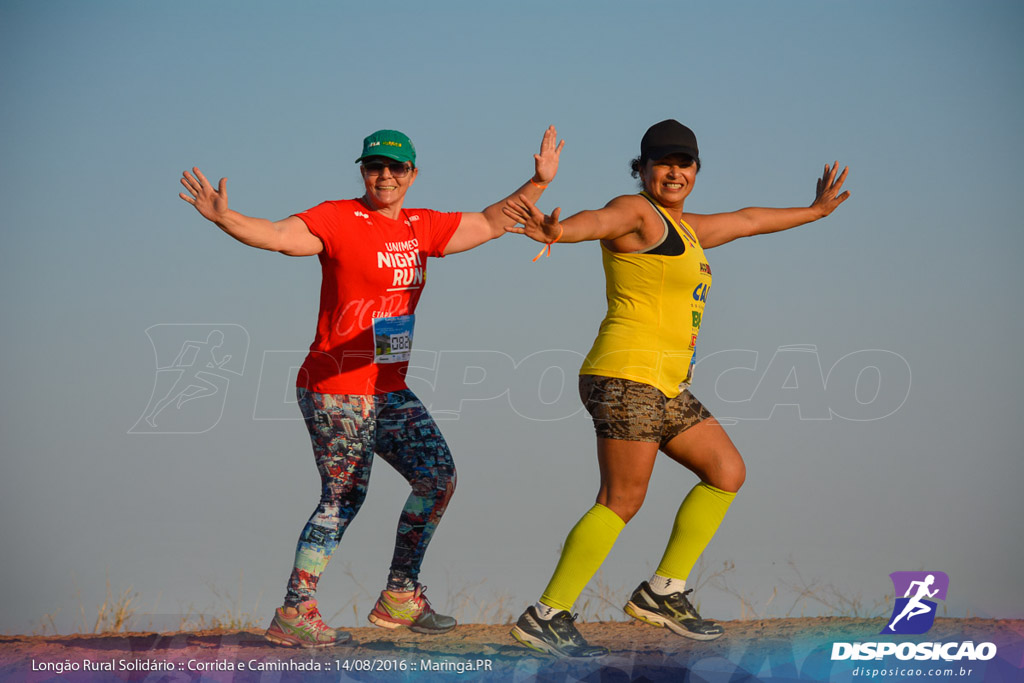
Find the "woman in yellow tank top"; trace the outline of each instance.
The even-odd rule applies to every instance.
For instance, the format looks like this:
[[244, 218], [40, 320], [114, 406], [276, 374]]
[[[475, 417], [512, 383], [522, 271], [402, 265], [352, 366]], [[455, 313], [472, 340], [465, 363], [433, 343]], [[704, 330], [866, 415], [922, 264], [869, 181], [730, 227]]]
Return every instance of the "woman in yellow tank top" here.
[[714, 534], [746, 476], [743, 460], [723, 428], [686, 388], [712, 274], [704, 251], [743, 237], [781, 231], [826, 217], [850, 196], [841, 190], [848, 170], [826, 165], [811, 206], [788, 208], [745, 208], [734, 212], [704, 215], [684, 212], [684, 204], [694, 185], [700, 164], [696, 137], [689, 128], [672, 119], [653, 125], [641, 139], [640, 156], [632, 162], [633, 175], [641, 180], [643, 193], [616, 197], [601, 209], [580, 212], [560, 222], [558, 209], [545, 216], [525, 196], [509, 202], [504, 211], [525, 227], [513, 229], [543, 243], [601, 240], [608, 311], [580, 373], [580, 396], [595, 421], [600, 482], [596, 503], [571, 530], [552, 578], [538, 603], [527, 608], [511, 632], [521, 644], [556, 656], [589, 657], [605, 655], [608, 649], [587, 644], [575, 627], [571, 607], [603, 561], [620, 532], [641, 507], [659, 450], [701, 479], [680, 504], [664, 555], [653, 577], [638, 586], [623, 609], [634, 618], [697, 640], [711, 640], [723, 634], [721, 625], [701, 617], [687, 598], [686, 577]]

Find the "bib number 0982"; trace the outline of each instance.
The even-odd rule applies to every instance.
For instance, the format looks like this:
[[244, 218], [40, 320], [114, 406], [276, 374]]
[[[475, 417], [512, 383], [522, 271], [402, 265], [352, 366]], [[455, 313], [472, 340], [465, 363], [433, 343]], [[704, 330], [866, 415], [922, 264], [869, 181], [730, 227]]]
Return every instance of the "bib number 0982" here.
[[373, 319], [374, 347], [374, 362], [380, 364], [403, 362], [408, 362], [411, 353], [413, 338], [413, 331], [415, 319], [414, 315], [378, 318]]

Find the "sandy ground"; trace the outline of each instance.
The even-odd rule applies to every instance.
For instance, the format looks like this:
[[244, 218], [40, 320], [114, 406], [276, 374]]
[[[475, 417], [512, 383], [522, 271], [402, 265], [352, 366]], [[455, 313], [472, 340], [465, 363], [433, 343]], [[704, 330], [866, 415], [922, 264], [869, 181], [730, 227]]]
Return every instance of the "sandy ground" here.
[[[441, 637], [372, 628], [351, 629], [354, 645], [318, 650], [298, 650], [268, 644], [257, 630], [50, 636], [0, 636], [0, 681], [385, 681], [454, 680], [477, 681], [695, 681], [717, 682], [814, 680], [818, 681], [903, 680], [1024, 682], [1024, 620], [941, 619], [923, 636], [878, 636], [885, 623], [882, 619], [808, 618], [725, 622], [726, 636], [711, 642], [694, 642], [637, 622], [584, 623], [578, 626], [588, 641], [610, 647], [610, 655], [596, 660], [557, 660], [520, 647], [509, 637], [509, 625], [462, 625]], [[892, 655], [880, 661], [832, 661], [834, 643], [887, 642], [995, 644], [998, 654], [986, 661], [903, 661]]]

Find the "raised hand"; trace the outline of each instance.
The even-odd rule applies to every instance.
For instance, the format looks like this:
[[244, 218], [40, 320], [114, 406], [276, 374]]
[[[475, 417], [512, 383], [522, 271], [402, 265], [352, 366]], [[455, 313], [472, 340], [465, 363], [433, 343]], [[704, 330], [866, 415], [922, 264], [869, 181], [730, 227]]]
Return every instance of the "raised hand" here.
[[550, 215], [546, 215], [542, 212], [524, 195], [520, 194], [517, 198], [510, 198], [502, 208], [504, 214], [524, 227], [512, 227], [505, 229], [509, 232], [524, 234], [537, 241], [547, 244], [554, 242], [562, 235], [563, 229], [558, 220], [560, 213], [560, 208], [555, 208]]
[[535, 164], [535, 174], [533, 179], [535, 183], [545, 185], [549, 183], [555, 178], [558, 168], [560, 155], [565, 143], [564, 139], [556, 144], [557, 136], [556, 128], [552, 125], [547, 128], [543, 136], [539, 154], [534, 154]]
[[216, 223], [228, 213], [228, 197], [226, 189], [226, 178], [220, 178], [218, 188], [214, 188], [203, 174], [197, 167], [193, 167], [192, 172], [185, 171], [180, 182], [186, 188], [187, 192], [178, 193], [180, 198], [193, 205], [203, 217]]
[[817, 180], [816, 195], [810, 207], [818, 210], [822, 217], [828, 216], [842, 203], [851, 196], [849, 191], [840, 192], [848, 173], [848, 166], [844, 168], [837, 178], [838, 166], [838, 160], [831, 167], [826, 163], [822, 177]]

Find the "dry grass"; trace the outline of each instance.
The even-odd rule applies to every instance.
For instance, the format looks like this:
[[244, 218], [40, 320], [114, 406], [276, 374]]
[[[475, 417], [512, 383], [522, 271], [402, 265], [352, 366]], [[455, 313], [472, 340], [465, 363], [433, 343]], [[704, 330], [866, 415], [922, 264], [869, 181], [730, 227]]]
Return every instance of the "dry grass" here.
[[[153, 618], [158, 615], [159, 595], [150, 610], [142, 611], [138, 593], [130, 586], [116, 593], [112, 590], [109, 573], [106, 580], [105, 598], [92, 610], [87, 610], [73, 575], [78, 616], [77, 622], [71, 625], [76, 633], [113, 634], [136, 630], [147, 622], [149, 628], [153, 628]], [[243, 609], [243, 575], [240, 571], [234, 594], [208, 583], [208, 587], [214, 597], [214, 609], [200, 612], [191, 606], [178, 614], [178, 630], [187, 631], [210, 629], [229, 629], [233, 630], [253, 628], [261, 624], [264, 616], [258, 612], [259, 599], [250, 611]], [[32, 631], [33, 635], [59, 634], [59, 630], [56, 622], [60, 609], [42, 616]]]
[[97, 613], [93, 628], [91, 633], [121, 633], [131, 620], [137, 610], [137, 605], [138, 594], [129, 586], [116, 596], [112, 594], [109, 576], [106, 581], [106, 588], [105, 599], [97, 609]]
[[215, 599], [215, 608], [213, 612], [196, 612], [191, 606], [180, 619], [179, 630], [186, 631], [210, 629], [229, 629], [234, 630], [258, 627], [262, 622], [264, 615], [259, 612], [259, 600], [248, 610], [242, 609], [243, 595], [244, 573], [240, 571], [234, 595], [208, 582], [207, 586]]
[[[810, 607], [815, 616], [836, 616], [866, 618], [886, 616], [893, 600], [893, 595], [889, 593], [869, 604], [859, 595], [853, 595], [819, 579], [809, 580], [805, 578], [794, 560], [790, 559], [787, 563], [793, 577], [783, 581], [783, 591], [777, 586], [772, 587], [771, 593], [759, 599], [740, 592], [730, 584], [730, 576], [736, 565], [730, 561], [724, 562], [721, 569], [709, 575], [705, 581], [711, 588], [732, 596], [739, 601], [740, 620], [771, 618], [805, 617]], [[777, 601], [792, 600], [786, 608], [777, 611]]]
[[[813, 616], [836, 616], [866, 618], [886, 616], [895, 597], [890, 593], [868, 602], [859, 595], [851, 595], [822, 580], [806, 578], [792, 559], [788, 561], [790, 576], [763, 596], [754, 596], [740, 591], [730, 583], [736, 564], [728, 560], [712, 570], [701, 558], [691, 574], [686, 587], [695, 589], [693, 596], [707, 595], [710, 589], [733, 597], [739, 602], [740, 620]], [[475, 583], [453, 582], [449, 576], [446, 610], [461, 623], [512, 624], [524, 606], [519, 598], [503, 591], [487, 591], [487, 579]], [[214, 598], [214, 609], [199, 611], [190, 606], [180, 617], [178, 626], [181, 631], [212, 629], [249, 629], [261, 626], [265, 616], [258, 611], [259, 600], [249, 609], [243, 609], [243, 575], [240, 571], [234, 592], [207, 585]], [[107, 577], [105, 598], [95, 609], [95, 618], [89, 618], [76, 585], [79, 619], [78, 632], [100, 634], [125, 632], [145, 617], [156, 615], [156, 606], [149, 612], [140, 612], [138, 594], [130, 587], [115, 593]], [[630, 619], [621, 611], [625, 599], [635, 586], [612, 586], [600, 570], [584, 590], [577, 605], [580, 621], [626, 621]], [[348, 601], [326, 618], [330, 624], [350, 608], [358, 624], [362, 606], [365, 610], [377, 599], [377, 591], [367, 589], [358, 579], [349, 564], [343, 571], [356, 587]], [[56, 634], [58, 609], [41, 617], [33, 633], [37, 635]], [[694, 598], [694, 606], [700, 611], [700, 602]]]
[[481, 598], [486, 579], [482, 579], [474, 584], [462, 585], [453, 593], [449, 582], [449, 598], [446, 604], [452, 605], [452, 615], [461, 623], [510, 624], [518, 617], [521, 607], [513, 596], [503, 591]]
[[367, 589], [358, 578], [351, 567], [351, 563], [346, 563], [343, 573], [355, 584], [357, 590], [352, 592], [350, 599], [331, 614], [325, 616], [326, 623], [334, 623], [337, 618], [351, 606], [355, 623], [360, 623], [360, 600], [364, 600], [364, 604], [374, 604], [378, 596], [377, 592]]
[[59, 608], [52, 613], [44, 614], [40, 619], [38, 627], [33, 628], [32, 635], [46, 635], [48, 631], [52, 631], [53, 634], [57, 634], [58, 631], [55, 620], [60, 610]]
[[894, 600], [894, 595], [889, 593], [867, 606], [860, 595], [850, 595], [837, 589], [831, 584], [824, 584], [818, 579], [807, 581], [791, 558], [787, 563], [796, 579], [787, 585], [796, 596], [787, 616], [793, 616], [797, 603], [802, 607], [800, 616], [804, 616], [807, 600], [825, 608], [826, 612], [825, 616], [844, 616], [868, 618], [886, 616]]
[[[89, 619], [73, 574], [72, 579], [75, 589], [75, 596], [78, 604], [79, 622], [77, 630], [83, 633], [119, 633], [127, 630], [138, 609], [138, 594], [129, 586], [115, 595], [112, 589], [108, 572], [106, 579], [106, 587], [104, 599], [95, 609], [95, 619]], [[42, 616], [37, 627], [32, 632], [37, 635], [44, 635], [48, 632], [57, 633], [56, 617], [60, 610], [58, 609]]]
[[599, 570], [584, 590], [577, 604], [580, 622], [597, 621], [625, 621], [630, 618], [621, 611], [625, 601], [624, 595], [628, 596], [634, 587], [621, 589], [613, 587], [606, 579], [603, 572]]

